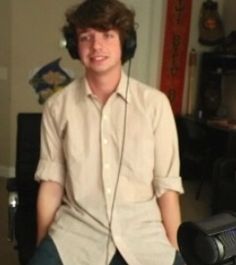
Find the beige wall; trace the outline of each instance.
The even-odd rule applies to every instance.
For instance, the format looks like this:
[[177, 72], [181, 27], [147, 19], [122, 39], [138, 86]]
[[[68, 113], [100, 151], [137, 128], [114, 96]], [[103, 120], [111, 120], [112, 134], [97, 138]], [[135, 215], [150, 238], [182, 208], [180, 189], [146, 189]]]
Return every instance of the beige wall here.
[[[10, 55], [11, 33], [10, 35], [11, 29], [11, 2], [7, 0], [0, 0], [0, 30], [1, 34], [0, 47], [0, 162], [1, 160], [0, 166], [5, 165], [10, 165], [10, 155], [7, 151], [10, 147], [10, 108], [11, 102], [10, 91], [10, 76], [9, 78], [10, 70]], [[4, 172], [5, 168], [2, 169]]]
[[[234, 74], [232, 75], [228, 75], [224, 76], [222, 81], [223, 85], [222, 84], [223, 89], [222, 93], [223, 95], [223, 99], [222, 106], [225, 111], [229, 117], [235, 121], [236, 119], [236, 75]], [[226, 34], [228, 36], [232, 31], [236, 31], [236, 11], [235, 4], [236, 6], [235, 0], [227, 0], [227, 5], [225, 5], [223, 10], [224, 22]]]
[[[236, 75], [230, 75], [228, 76], [223, 76], [222, 81], [222, 113], [224, 112], [227, 113], [228, 117], [236, 120]], [[198, 27], [199, 11], [204, 0], [200, 0], [198, 1], [193, 1], [193, 8], [191, 29], [190, 31], [189, 52], [193, 48], [197, 50], [198, 56], [197, 73], [199, 68], [200, 56], [201, 52], [206, 51], [212, 51], [216, 47], [210, 47], [204, 46], [198, 43], [199, 30]], [[236, 0], [228, 0], [226, 1], [217, 1], [218, 5], [218, 10], [220, 15], [224, 26], [226, 37], [231, 31], [236, 30]]]
[[[0, 0], [0, 16], [1, 20], [0, 27], [1, 31], [0, 52], [0, 175], [14, 176], [15, 155], [16, 143], [16, 117], [19, 112], [39, 112], [42, 108], [37, 102], [36, 94], [28, 83], [29, 75], [30, 71], [58, 57], [62, 57], [63, 64], [74, 71], [80, 71], [80, 67], [74, 67], [79, 63], [72, 62], [64, 49], [59, 48], [59, 42], [61, 37], [60, 30], [64, 17], [64, 11], [66, 7], [77, 2], [76, 0], [67, 0], [59, 1], [53, 0], [49, 1], [43, 0], [39, 1], [15, 0]], [[1, 71], [3, 71], [4, 76], [1, 76]]]
[[[195, 87], [191, 89], [195, 89], [195, 94], [197, 97], [198, 80], [198, 76], [200, 60], [201, 53], [205, 51], [210, 51], [214, 48], [208, 46], [202, 45], [198, 42], [199, 34], [199, 20], [200, 12], [202, 5], [205, 0], [192, 0], [192, 12], [191, 17], [190, 34], [189, 39], [188, 56], [193, 48], [196, 51], [197, 55], [197, 63], [195, 73], [196, 74], [195, 79], [196, 80]], [[186, 95], [189, 81], [188, 78], [189, 71], [188, 66], [186, 67], [185, 80], [184, 95], [182, 107], [182, 114], [186, 114], [187, 112], [187, 102]], [[222, 18], [223, 14], [223, 9], [225, 4], [226, 6], [226, 2], [222, 1], [217, 1], [218, 5], [218, 11]], [[189, 59], [187, 57], [187, 64]], [[234, 1], [236, 0], [231, 0]]]
[[80, 70], [78, 63], [72, 62], [64, 49], [60, 48], [59, 44], [60, 38], [61, 40], [60, 28], [63, 23], [64, 15], [64, 10], [70, 5], [79, 1], [66, 0], [58, 2], [57, 0], [53, 0], [49, 1], [45, 0], [38, 1], [16, 0], [12, 0], [12, 26], [11, 31], [12, 35], [11, 44], [11, 73], [12, 77], [11, 82], [11, 95], [12, 103], [10, 113], [11, 132], [10, 133], [10, 166], [14, 165], [15, 157], [16, 119], [18, 112], [41, 112], [42, 106], [38, 104], [36, 94], [28, 82], [30, 72], [36, 68], [59, 57], [62, 57], [62, 66], [70, 68], [75, 72]]
[[[77, 75], [82, 74], [82, 69], [78, 61], [71, 60], [66, 50], [59, 47], [59, 42], [61, 38], [60, 28], [64, 21], [64, 12], [68, 6], [80, 2], [77, 0], [42, 0], [38, 1], [18, 0], [0, 0], [0, 13], [4, 23], [0, 23], [0, 28], [4, 34], [4, 43], [0, 43], [0, 67], [3, 66], [7, 68], [9, 74], [7, 80], [0, 80], [1, 87], [0, 92], [0, 176], [4, 170], [4, 175], [14, 175], [9, 169], [14, 168], [16, 141], [16, 117], [19, 112], [39, 112], [43, 109], [37, 102], [36, 94], [28, 83], [29, 73], [33, 70], [58, 57], [62, 57], [62, 66], [73, 71]], [[160, 45], [161, 31], [163, 16], [163, 0], [158, 1], [154, 0], [123, 0], [129, 5], [135, 8], [137, 16], [137, 21], [139, 25], [138, 32], [138, 46], [135, 58], [132, 64], [132, 75], [149, 84], [154, 86], [156, 82], [156, 74], [158, 71], [158, 63], [160, 56]]]
[[235, 0], [227, 0], [227, 4], [225, 4], [223, 10], [224, 22], [226, 34], [228, 35], [231, 31], [236, 30], [236, 5]]

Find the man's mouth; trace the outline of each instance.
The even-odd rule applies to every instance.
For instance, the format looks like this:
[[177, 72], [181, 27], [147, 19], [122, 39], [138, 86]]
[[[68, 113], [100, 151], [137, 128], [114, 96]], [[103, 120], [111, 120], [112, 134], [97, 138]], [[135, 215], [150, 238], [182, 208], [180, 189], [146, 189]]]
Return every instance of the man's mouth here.
[[99, 55], [95, 56], [91, 56], [90, 59], [93, 61], [98, 62], [106, 60], [108, 57], [106, 56]]

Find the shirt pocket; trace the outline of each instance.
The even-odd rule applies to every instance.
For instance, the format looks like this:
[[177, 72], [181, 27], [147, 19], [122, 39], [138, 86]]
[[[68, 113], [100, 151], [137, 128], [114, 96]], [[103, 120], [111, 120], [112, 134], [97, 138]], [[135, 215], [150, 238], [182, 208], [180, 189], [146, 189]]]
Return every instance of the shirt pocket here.
[[128, 133], [125, 140], [125, 145], [124, 149], [123, 162], [122, 164], [123, 168], [123, 175], [130, 176], [138, 178], [141, 181], [145, 181], [153, 175], [154, 161], [154, 137], [150, 134], [146, 133], [144, 129], [135, 131], [134, 127], [132, 133]]

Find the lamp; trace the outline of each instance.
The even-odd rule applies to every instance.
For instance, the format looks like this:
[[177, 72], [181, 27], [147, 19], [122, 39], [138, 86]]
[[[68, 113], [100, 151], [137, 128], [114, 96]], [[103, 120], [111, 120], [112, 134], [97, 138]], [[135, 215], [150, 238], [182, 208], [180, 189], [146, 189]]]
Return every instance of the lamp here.
[[231, 212], [227, 212], [212, 216], [204, 220], [197, 222], [184, 222], [179, 226], [177, 237], [180, 251], [185, 261], [188, 265], [231, 265], [236, 264], [236, 213]]

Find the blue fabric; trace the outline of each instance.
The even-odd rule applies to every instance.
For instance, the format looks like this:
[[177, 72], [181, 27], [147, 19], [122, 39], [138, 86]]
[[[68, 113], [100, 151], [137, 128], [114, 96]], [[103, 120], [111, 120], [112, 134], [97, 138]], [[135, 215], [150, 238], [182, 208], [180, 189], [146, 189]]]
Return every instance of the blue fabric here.
[[56, 247], [53, 241], [50, 237], [51, 236], [48, 236], [43, 239], [39, 246], [36, 250], [35, 253], [30, 261], [28, 265], [63, 265]]
[[176, 254], [175, 259], [173, 265], [185, 265], [185, 263], [180, 253], [181, 252], [176, 252]]
[[111, 265], [128, 265], [119, 252], [120, 251], [116, 251], [115, 255], [114, 255], [112, 260], [110, 264]]
[[[28, 265], [63, 265], [56, 247], [53, 241], [50, 236], [46, 236], [39, 246], [36, 250], [34, 255], [30, 261]], [[110, 264], [111, 265], [128, 265], [119, 252], [117, 250]], [[185, 263], [180, 253], [176, 252], [175, 260], [174, 261], [173, 265], [184, 265]]]
[[[111, 265], [128, 265], [125, 261], [121, 255], [117, 250], [110, 264]], [[175, 260], [174, 261], [173, 265], [185, 265], [185, 263], [180, 253], [178, 252], [176, 252]]]
[[[56, 247], [53, 241], [50, 236], [46, 236], [44, 240], [43, 239], [39, 246], [36, 250], [34, 255], [30, 261], [28, 265], [63, 265]], [[118, 251], [117, 250], [110, 264], [111, 265], [128, 265]]]

